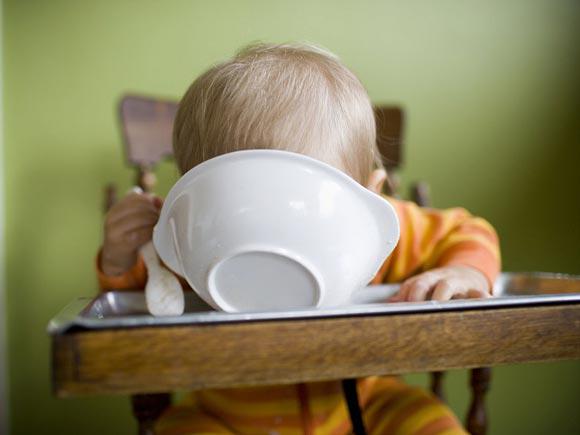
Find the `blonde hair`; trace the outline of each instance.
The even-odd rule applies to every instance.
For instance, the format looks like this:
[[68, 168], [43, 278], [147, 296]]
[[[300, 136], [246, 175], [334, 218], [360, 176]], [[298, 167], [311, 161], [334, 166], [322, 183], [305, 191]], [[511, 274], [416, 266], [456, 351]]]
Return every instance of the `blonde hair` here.
[[203, 161], [228, 152], [249, 149], [277, 149], [301, 153], [325, 162], [345, 172], [361, 183], [365, 183], [375, 165], [381, 165], [376, 143], [376, 130], [373, 110], [367, 93], [357, 77], [339, 61], [335, 55], [315, 46], [303, 44], [285, 44], [279, 45], [259, 44], [247, 47], [228, 60], [211, 68], [194, 81], [181, 100], [174, 126], [173, 140], [174, 154], [182, 174]]

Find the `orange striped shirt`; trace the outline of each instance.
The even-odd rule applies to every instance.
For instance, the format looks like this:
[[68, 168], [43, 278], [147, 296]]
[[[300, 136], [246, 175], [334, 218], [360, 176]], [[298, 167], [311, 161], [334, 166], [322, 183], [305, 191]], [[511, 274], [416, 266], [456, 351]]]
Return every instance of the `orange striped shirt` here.
[[[395, 209], [400, 221], [401, 235], [398, 245], [373, 279], [373, 283], [399, 282], [422, 271], [436, 267], [456, 265], [470, 266], [482, 272], [492, 284], [500, 270], [500, 258], [498, 237], [491, 225], [481, 218], [475, 217], [462, 208], [439, 210], [418, 207], [414, 203], [388, 198]], [[195, 400], [200, 409], [237, 433], [271, 433], [288, 434], [303, 433], [310, 425], [319, 434], [343, 434], [349, 431], [348, 415], [342, 399], [341, 384], [337, 381], [306, 384], [235, 389], [207, 390], [195, 393]], [[417, 415], [423, 415], [423, 421], [418, 417], [409, 422], [400, 419], [391, 423], [379, 422], [389, 434], [395, 424], [434, 426], [445, 423], [454, 417], [426, 411], [430, 406], [427, 398], [414, 396], [397, 401], [397, 406], [402, 406], [406, 409], [418, 409]], [[140, 258], [136, 265], [122, 276], [112, 277], [104, 275], [98, 267], [99, 284], [102, 290], [144, 288], [147, 276], [143, 262]], [[373, 377], [360, 380], [358, 386], [361, 403], [369, 406], [369, 418], [381, 414], [384, 401], [372, 402], [371, 396], [386, 383], [390, 386], [384, 390], [384, 395], [394, 394], [398, 391], [395, 382]]]

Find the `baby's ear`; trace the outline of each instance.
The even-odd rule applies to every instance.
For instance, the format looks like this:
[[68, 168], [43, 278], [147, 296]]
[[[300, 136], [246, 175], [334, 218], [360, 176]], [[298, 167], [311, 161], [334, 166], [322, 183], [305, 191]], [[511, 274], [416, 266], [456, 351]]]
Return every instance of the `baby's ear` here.
[[374, 169], [367, 180], [366, 188], [377, 194], [381, 194], [387, 175], [386, 171], [383, 169]]

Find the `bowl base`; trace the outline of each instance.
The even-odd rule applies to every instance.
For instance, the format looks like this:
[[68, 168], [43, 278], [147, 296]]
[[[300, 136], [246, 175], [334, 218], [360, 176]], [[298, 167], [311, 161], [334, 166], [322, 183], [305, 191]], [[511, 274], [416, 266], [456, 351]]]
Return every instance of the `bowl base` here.
[[237, 254], [227, 258], [215, 265], [211, 270], [208, 276], [208, 288], [213, 299], [220, 308], [229, 312], [284, 310], [318, 306], [321, 298], [321, 284], [314, 272], [300, 261], [284, 254], [265, 251], [251, 251]]

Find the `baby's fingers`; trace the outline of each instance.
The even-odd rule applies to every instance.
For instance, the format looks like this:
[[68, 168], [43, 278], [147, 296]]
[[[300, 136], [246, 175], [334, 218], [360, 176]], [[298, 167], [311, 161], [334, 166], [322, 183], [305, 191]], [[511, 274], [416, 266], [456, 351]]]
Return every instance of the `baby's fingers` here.
[[461, 290], [449, 280], [444, 279], [438, 282], [434, 288], [431, 300], [443, 301], [447, 301], [451, 299], [456, 293]]
[[130, 194], [114, 206], [107, 214], [105, 222], [109, 226], [114, 225], [121, 220], [126, 218], [126, 217], [136, 213], [148, 213], [159, 214], [161, 200], [156, 197], [152, 197], [144, 195]]
[[408, 301], [423, 301], [428, 299], [430, 294], [435, 286], [441, 280], [441, 275], [436, 271], [432, 271], [428, 272], [425, 272], [410, 279], [404, 282], [399, 293], [401, 300]]
[[466, 296], [466, 297], [471, 299], [471, 298], [475, 299], [480, 298], [490, 298], [491, 296], [488, 292], [479, 290], [471, 289], [467, 291]]
[[134, 246], [142, 246], [147, 242], [152, 239], [153, 227], [149, 226], [145, 226], [143, 227], [134, 229], [131, 231], [124, 234], [125, 241]]
[[115, 223], [106, 228], [107, 238], [117, 239], [123, 237], [127, 234], [143, 228], [148, 228], [152, 230], [158, 219], [158, 214], [150, 211], [145, 213], [139, 212], [132, 213], [115, 222]]
[[408, 286], [407, 294], [405, 299], [412, 302], [415, 301], [422, 301], [427, 299], [429, 293], [432, 288], [431, 282], [427, 278], [422, 280], [417, 280]]
[[489, 294], [481, 290], [469, 288], [463, 283], [448, 279], [440, 280], [436, 285], [432, 295], [432, 300], [443, 301], [447, 301], [456, 298], [486, 298], [490, 296]]

